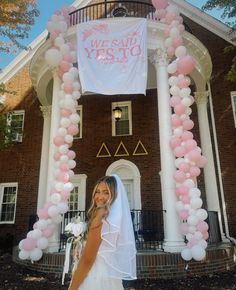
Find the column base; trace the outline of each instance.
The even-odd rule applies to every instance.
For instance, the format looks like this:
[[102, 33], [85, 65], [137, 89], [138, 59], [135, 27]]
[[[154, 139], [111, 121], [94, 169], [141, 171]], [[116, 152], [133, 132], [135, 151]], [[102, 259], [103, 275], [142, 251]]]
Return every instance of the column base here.
[[164, 252], [168, 252], [173, 253], [180, 252], [185, 248], [186, 244], [185, 245], [184, 241], [171, 241], [165, 240], [163, 244], [163, 248]]

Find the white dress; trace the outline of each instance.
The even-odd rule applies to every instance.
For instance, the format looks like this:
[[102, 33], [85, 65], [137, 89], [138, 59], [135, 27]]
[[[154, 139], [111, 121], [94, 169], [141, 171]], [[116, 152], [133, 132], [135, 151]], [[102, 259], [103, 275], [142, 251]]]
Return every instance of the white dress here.
[[107, 266], [103, 258], [98, 255], [97, 255], [96, 259], [92, 267], [87, 276], [83, 282], [78, 289], [79, 290], [124, 290], [121, 279], [110, 278], [108, 275], [107, 270]]

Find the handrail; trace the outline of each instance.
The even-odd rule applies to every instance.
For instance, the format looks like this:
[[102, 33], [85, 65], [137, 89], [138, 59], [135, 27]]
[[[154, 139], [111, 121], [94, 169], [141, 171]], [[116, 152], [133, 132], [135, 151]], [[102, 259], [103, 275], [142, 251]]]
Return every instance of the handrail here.
[[[118, 1], [106, 1], [89, 5], [85, 7], [80, 8], [70, 13], [70, 26], [76, 25], [80, 23], [103, 18], [122, 17], [135, 17], [155, 19], [154, 18], [155, 9], [152, 4], [145, 2], [141, 1], [122, 0]], [[115, 9], [119, 9], [117, 11], [118, 15], [113, 15]]]

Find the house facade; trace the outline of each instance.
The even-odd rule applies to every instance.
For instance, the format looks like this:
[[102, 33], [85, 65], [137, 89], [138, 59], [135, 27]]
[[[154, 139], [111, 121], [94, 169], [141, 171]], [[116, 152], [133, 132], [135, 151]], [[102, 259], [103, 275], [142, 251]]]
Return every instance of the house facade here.
[[[76, 154], [76, 166], [71, 181], [74, 185], [69, 202], [70, 212], [74, 213], [83, 212], [88, 208], [94, 183], [102, 175], [119, 174], [126, 188], [131, 209], [139, 214], [134, 218], [140, 219], [142, 212], [155, 212], [154, 219], [158, 219], [159, 223], [148, 224], [152, 235], [157, 235], [159, 244], [167, 252], [178, 252], [184, 241], [180, 233], [173, 204], [167, 189], [166, 172], [171, 151], [164, 141], [168, 140], [168, 124], [164, 123], [169, 113], [165, 111], [166, 102], [161, 99], [169, 93], [162, 86], [167, 80], [166, 68], [168, 63], [163, 50], [163, 25], [148, 18], [148, 79], [146, 95], [112, 95], [84, 94], [78, 101], [78, 112], [80, 116], [79, 133], [74, 140], [72, 148]], [[235, 241], [236, 233], [235, 203], [236, 199], [234, 172], [236, 173], [235, 133], [236, 119], [236, 83], [227, 81], [224, 78], [230, 67], [233, 54], [223, 54], [224, 47], [232, 43], [226, 26], [185, 2], [171, 1], [178, 6], [184, 19], [186, 30], [184, 34], [184, 42], [190, 54], [194, 56], [197, 64], [191, 75], [191, 87], [195, 102], [192, 108], [192, 118], [195, 124], [193, 131], [195, 138], [208, 162], [198, 179], [198, 185], [202, 192], [203, 206], [209, 213], [210, 232], [212, 241], [229, 243]], [[37, 209], [41, 208], [48, 199], [52, 156], [52, 137], [56, 127], [55, 109], [52, 104], [60, 86], [60, 80], [55, 72], [51, 70], [44, 59], [44, 54], [50, 46], [46, 31], [31, 44], [31, 50], [20, 55], [2, 72], [0, 81], [5, 83], [8, 88], [17, 91], [16, 98], [7, 98], [5, 104], [6, 111], [12, 111], [10, 124], [16, 133], [15, 143], [10, 148], [0, 151], [0, 236], [2, 240], [12, 239], [12, 245], [16, 245], [24, 237], [34, 221]], [[106, 16], [111, 17], [128, 16], [135, 17], [133, 4], [117, 2], [118, 6], [109, 7]], [[60, 247], [61, 227], [52, 239], [49, 251], [56, 252]], [[88, 15], [84, 7], [103, 5], [101, 1], [78, 1], [78, 7]], [[73, 20], [67, 34], [67, 38], [76, 41], [76, 26]], [[113, 111], [118, 107], [122, 109], [122, 116], [117, 122]], [[141, 5], [150, 5], [152, 1], [146, 1]], [[92, 20], [91, 16], [83, 21]], [[101, 13], [100, 18], [106, 17]]]

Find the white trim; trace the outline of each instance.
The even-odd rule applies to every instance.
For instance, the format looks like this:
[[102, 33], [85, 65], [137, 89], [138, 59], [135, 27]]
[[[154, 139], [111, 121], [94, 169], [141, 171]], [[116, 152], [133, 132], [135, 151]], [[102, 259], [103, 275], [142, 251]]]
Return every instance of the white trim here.
[[72, 177], [71, 177], [70, 181], [74, 184], [72, 185], [78, 186], [79, 190], [78, 199], [78, 206], [79, 206], [78, 210], [83, 211], [85, 211], [86, 203], [86, 185], [87, 175], [85, 174], [77, 174]]
[[79, 111], [80, 121], [78, 125], [79, 129], [79, 134], [73, 138], [76, 139], [74, 140], [82, 139], [83, 134], [82, 136], [83, 121], [83, 106], [81, 105], [79, 105], [76, 107], [76, 111]]
[[25, 114], [25, 110], [14, 110], [12, 111], [7, 113], [8, 117], [7, 115], [7, 120], [9, 127], [10, 125], [10, 131], [11, 129], [12, 115], [22, 115], [23, 117], [22, 123], [21, 132], [16, 132], [16, 136], [15, 139], [11, 140], [19, 143], [22, 143], [23, 139], [24, 126]]
[[[111, 115], [112, 113], [112, 136], [128, 136], [132, 135], [132, 102], [130, 101], [124, 101], [122, 102], [112, 102]], [[116, 106], [123, 107], [127, 106], [128, 107], [129, 129], [129, 134], [120, 135], [116, 135], [115, 125], [117, 121], [116, 121], [114, 117], [113, 110]]]
[[236, 91], [232, 91], [231, 94], [232, 111], [233, 113], [234, 123], [235, 129], [236, 127]]
[[4, 188], [9, 187], [16, 187], [16, 191], [15, 206], [13, 221], [1, 221], [0, 219], [0, 224], [13, 224], [15, 223], [16, 207], [17, 203], [18, 187], [18, 183], [14, 182], [15, 183], [1, 183], [0, 186], [0, 216], [1, 214], [1, 210], [3, 198], [3, 194]]
[[[120, 159], [120, 160], [114, 162], [108, 167], [106, 171], [106, 175], [118, 174], [122, 181], [123, 180], [133, 180], [134, 205], [134, 209], [136, 210], [140, 210], [142, 209], [141, 196], [141, 179], [140, 172], [138, 168], [135, 164], [130, 161], [124, 159]], [[126, 175], [122, 175], [122, 169], [128, 169], [128, 171], [132, 173], [130, 175], [124, 174]]]

